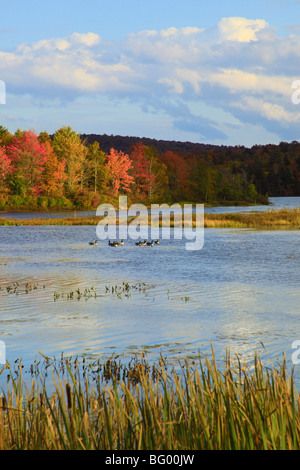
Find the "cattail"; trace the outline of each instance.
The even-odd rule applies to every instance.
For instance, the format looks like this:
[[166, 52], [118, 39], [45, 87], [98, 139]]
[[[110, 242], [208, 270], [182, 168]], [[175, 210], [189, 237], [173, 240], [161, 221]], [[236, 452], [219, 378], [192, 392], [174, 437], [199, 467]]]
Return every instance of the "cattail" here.
[[6, 398], [4, 395], [1, 399], [1, 407], [3, 410], [4, 412], [6, 409]]
[[67, 401], [68, 409], [71, 409], [72, 405], [72, 398], [71, 391], [71, 387], [67, 382], [66, 387]]

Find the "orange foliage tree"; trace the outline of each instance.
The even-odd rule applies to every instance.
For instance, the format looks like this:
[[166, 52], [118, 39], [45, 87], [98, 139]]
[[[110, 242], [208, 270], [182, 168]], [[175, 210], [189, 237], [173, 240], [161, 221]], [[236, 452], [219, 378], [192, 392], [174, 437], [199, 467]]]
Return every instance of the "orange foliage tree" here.
[[132, 166], [129, 156], [121, 151], [117, 151], [112, 148], [109, 154], [106, 155], [107, 161], [107, 171], [111, 184], [114, 197], [119, 194], [120, 190], [127, 192], [131, 192], [131, 186], [133, 182], [133, 177], [129, 173], [129, 171]]

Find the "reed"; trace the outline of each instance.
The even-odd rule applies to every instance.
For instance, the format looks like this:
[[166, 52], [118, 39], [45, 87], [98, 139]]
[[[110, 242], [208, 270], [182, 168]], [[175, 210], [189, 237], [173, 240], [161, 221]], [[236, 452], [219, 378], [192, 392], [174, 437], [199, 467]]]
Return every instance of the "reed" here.
[[244, 365], [238, 355], [232, 358], [227, 354], [224, 367], [219, 368], [212, 349], [212, 357], [202, 356], [195, 362], [184, 361], [179, 371], [170, 368], [162, 358], [156, 365], [151, 366], [143, 357], [130, 365], [124, 367], [114, 359], [107, 361], [104, 366], [98, 365], [90, 375], [87, 368], [72, 367], [68, 359], [61, 368], [51, 365], [52, 377], [52, 392], [48, 390], [44, 376], [37, 371], [29, 386], [25, 384], [22, 375], [22, 367], [18, 363], [18, 374], [8, 382], [0, 400], [0, 449], [5, 450], [27, 449], [68, 450], [74, 449], [125, 450], [194, 450], [201, 449], [264, 450], [300, 449], [300, 399], [294, 383], [293, 371], [288, 375], [284, 358], [276, 367], [264, 368], [260, 358], [256, 354], [251, 366]]
[[205, 221], [204, 226], [207, 228], [264, 228], [268, 229], [273, 228], [281, 229], [288, 228], [300, 229], [300, 208], [296, 208], [294, 209], [290, 209], [270, 210], [245, 213], [210, 214], [205, 214]]
[[[262, 211], [255, 211], [247, 213], [240, 212], [234, 213], [215, 214], [207, 213], [204, 214], [204, 227], [209, 228], [275, 228], [279, 229], [292, 228], [300, 229], [300, 208], [290, 209], [285, 208], [278, 210], [273, 209]], [[16, 226], [59, 225], [71, 226], [82, 225], [98, 225], [100, 218], [92, 215], [91, 217], [73, 217], [41, 219], [41, 218], [21, 220], [15, 221], [11, 219], [0, 218], [0, 226]], [[178, 219], [174, 220], [173, 214], [170, 215], [170, 227], [178, 226]], [[130, 217], [127, 221], [129, 225], [136, 217]], [[159, 222], [159, 226], [162, 227], [164, 223], [162, 217]], [[151, 215], [148, 218], [148, 225], [151, 226]], [[119, 225], [119, 221], [116, 217], [116, 225]], [[193, 226], [195, 226], [195, 215], [194, 217]], [[182, 220], [181, 227], [185, 221]]]

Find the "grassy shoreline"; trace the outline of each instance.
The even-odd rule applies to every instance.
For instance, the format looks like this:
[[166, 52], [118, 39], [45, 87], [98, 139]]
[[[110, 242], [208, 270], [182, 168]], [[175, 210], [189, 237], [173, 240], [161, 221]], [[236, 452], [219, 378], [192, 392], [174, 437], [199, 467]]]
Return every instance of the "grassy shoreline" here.
[[[282, 209], [276, 210], [272, 209], [247, 213], [242, 212], [218, 214], [205, 213], [204, 218], [204, 228], [272, 228], [285, 229], [287, 228], [300, 229], [300, 208], [294, 209]], [[16, 226], [59, 225], [97, 225], [101, 218], [96, 216], [84, 217], [76, 217], [76, 213], [73, 217], [49, 218], [17, 219], [12, 219], [0, 218], [0, 226]], [[171, 214], [170, 221], [171, 228], [176, 226], [176, 221]], [[127, 219], [129, 225], [136, 217], [132, 217]], [[148, 217], [148, 224], [151, 225], [151, 217]], [[163, 226], [163, 221], [160, 219], [160, 226]], [[116, 220], [117, 226], [119, 223], [118, 218]], [[195, 219], [192, 224], [195, 228]]]
[[[300, 398], [294, 383], [293, 370], [288, 374], [284, 357], [280, 365], [264, 367], [260, 358], [256, 354], [250, 365], [244, 364], [238, 354], [233, 358], [227, 353], [222, 369], [218, 367], [212, 349], [212, 358], [201, 356], [191, 363], [183, 361], [180, 372], [170, 369], [162, 358], [157, 364], [151, 365], [142, 357], [125, 366], [113, 358], [104, 363], [86, 364], [80, 366], [77, 360], [72, 364], [69, 359], [62, 361], [59, 367], [47, 359], [33, 365], [31, 385], [25, 385], [22, 373], [22, 363], [17, 363], [17, 374], [8, 366], [11, 380], [3, 387], [0, 399], [0, 450], [208, 450], [300, 450]], [[47, 389], [45, 378], [48, 374], [52, 379], [52, 390]]]

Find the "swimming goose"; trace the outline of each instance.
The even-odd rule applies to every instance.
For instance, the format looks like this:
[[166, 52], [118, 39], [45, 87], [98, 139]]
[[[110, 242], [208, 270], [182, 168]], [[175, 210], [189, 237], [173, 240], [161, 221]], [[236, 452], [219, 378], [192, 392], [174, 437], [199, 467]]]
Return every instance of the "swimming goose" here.
[[120, 242], [116, 242], [117, 245], [124, 245], [124, 241], [123, 238]]
[[97, 245], [97, 240], [93, 241], [95, 242], [89, 242], [89, 245]]
[[153, 240], [149, 241], [151, 242], [147, 242], [148, 247], [149, 246], [153, 246]]
[[159, 244], [160, 242], [158, 238], [155, 242], [155, 244]]
[[143, 243], [142, 241], [136, 242], [136, 245], [140, 246], [145, 245], [146, 245], [146, 241], [145, 239]]
[[115, 242], [111, 242], [109, 239], [108, 245], [111, 246], [115, 247], [119, 245], [118, 244], [115, 240]]

